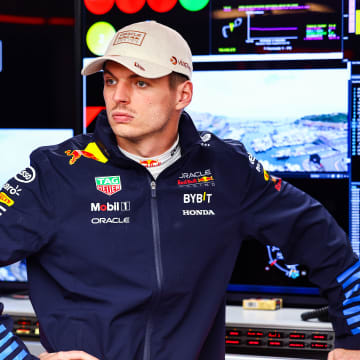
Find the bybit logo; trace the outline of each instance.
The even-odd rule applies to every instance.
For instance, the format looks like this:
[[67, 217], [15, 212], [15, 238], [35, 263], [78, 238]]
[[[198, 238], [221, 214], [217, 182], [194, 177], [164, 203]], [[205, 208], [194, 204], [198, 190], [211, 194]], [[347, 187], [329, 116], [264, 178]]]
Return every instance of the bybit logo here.
[[205, 193], [194, 193], [196, 194], [189, 193], [185, 193], [183, 197], [183, 199], [184, 203], [191, 204], [195, 204], [195, 203], [199, 204], [204, 203], [209, 203], [211, 202], [211, 198], [213, 194], [204, 192]]

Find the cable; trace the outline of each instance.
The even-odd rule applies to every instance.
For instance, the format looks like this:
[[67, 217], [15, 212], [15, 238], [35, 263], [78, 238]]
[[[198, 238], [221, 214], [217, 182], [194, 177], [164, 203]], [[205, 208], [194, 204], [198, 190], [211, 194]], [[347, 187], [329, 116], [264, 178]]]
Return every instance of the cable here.
[[301, 314], [301, 319], [305, 321], [310, 319], [317, 318], [319, 321], [324, 322], [330, 322], [329, 316], [328, 313], [328, 306], [325, 306], [318, 309], [312, 310], [314, 311], [305, 312]]

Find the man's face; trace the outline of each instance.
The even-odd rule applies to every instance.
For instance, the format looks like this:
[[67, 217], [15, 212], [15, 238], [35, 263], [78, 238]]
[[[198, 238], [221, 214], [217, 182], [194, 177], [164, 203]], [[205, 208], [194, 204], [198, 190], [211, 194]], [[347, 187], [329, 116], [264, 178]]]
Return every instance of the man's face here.
[[112, 61], [107, 61], [104, 71], [104, 88], [103, 92], [109, 124], [117, 138], [118, 144], [126, 150], [134, 150], [127, 145], [140, 143], [148, 140], [155, 141], [169, 138], [169, 141], [174, 141], [177, 131], [179, 109], [177, 109], [177, 89], [170, 89], [169, 82], [169, 76], [153, 79], [149, 79], [141, 77], [125, 67]]

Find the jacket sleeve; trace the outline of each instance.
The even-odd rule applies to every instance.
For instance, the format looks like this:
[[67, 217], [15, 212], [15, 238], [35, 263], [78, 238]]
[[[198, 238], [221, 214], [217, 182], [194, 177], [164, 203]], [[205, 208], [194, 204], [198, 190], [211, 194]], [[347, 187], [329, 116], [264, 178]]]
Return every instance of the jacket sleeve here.
[[357, 255], [353, 251], [349, 240], [346, 234], [338, 225], [335, 220], [320, 203], [305, 193], [280, 179], [272, 176], [264, 170], [252, 155], [244, 154], [247, 158], [244, 165], [243, 178], [244, 196], [241, 202], [249, 233], [265, 244], [275, 245], [281, 249], [287, 263], [299, 263], [308, 266], [310, 281], [319, 287], [321, 294], [328, 299], [329, 310], [336, 336], [335, 346], [353, 349], [360, 349], [360, 266]]
[[20, 172], [3, 185], [0, 191], [0, 266], [4, 266], [25, 258], [30, 255], [38, 251], [48, 242], [55, 227], [54, 223], [53, 208], [49, 186], [51, 182], [51, 178], [49, 174], [46, 157], [39, 150], [31, 155], [30, 166]]
[[0, 303], [0, 358], [8, 360], [33, 360], [38, 358], [30, 354], [27, 348], [20, 338], [19, 338], [12, 333], [13, 324], [12, 319], [8, 316], [2, 314], [3, 308], [3, 304]]

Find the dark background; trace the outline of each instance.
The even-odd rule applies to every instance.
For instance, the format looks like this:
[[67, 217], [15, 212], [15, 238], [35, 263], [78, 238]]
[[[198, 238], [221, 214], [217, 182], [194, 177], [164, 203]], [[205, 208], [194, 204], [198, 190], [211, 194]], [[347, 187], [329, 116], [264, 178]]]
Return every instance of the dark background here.
[[[29, 127], [38, 128], [74, 128], [80, 119], [76, 119], [76, 97], [80, 96], [75, 87], [75, 76], [80, 76], [75, 69], [74, 20], [74, 0], [1, 0], [0, 5], [0, 40], [2, 40], [3, 68], [0, 74], [0, 128], [25, 128]], [[12, 23], [5, 19], [3, 15], [13, 15], [25, 17], [18, 23]], [[64, 20], [62, 25], [51, 24], [54, 18]], [[44, 24], [29, 24], [25, 22], [43, 20]]]

